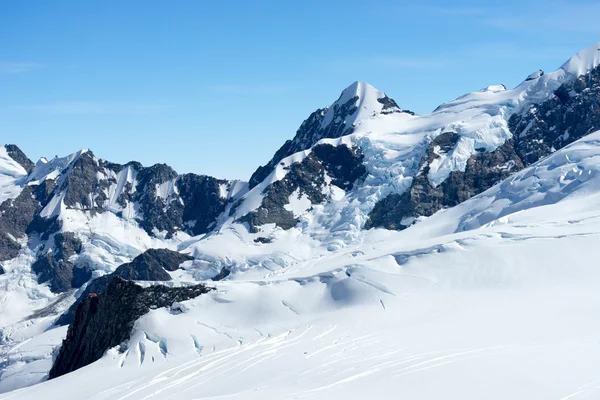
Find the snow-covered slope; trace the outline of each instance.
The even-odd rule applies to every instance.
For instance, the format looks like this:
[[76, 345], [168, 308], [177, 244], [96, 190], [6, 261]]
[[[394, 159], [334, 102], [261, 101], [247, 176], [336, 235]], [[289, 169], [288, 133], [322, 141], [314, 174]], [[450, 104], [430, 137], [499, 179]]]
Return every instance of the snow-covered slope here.
[[18, 162], [11, 158], [5, 146], [1, 146], [0, 149], [0, 204], [9, 199], [16, 197], [20, 192], [19, 180], [24, 178], [27, 174], [27, 172]]
[[[598, 395], [593, 366], [600, 360], [600, 350], [594, 338], [599, 326], [593, 314], [600, 301], [595, 289], [600, 277], [594, 265], [596, 237], [600, 231], [597, 206], [600, 145], [600, 130], [600, 42], [576, 55], [555, 72], [535, 72], [513, 90], [496, 84], [439, 106], [433, 113], [420, 116], [401, 109], [392, 99], [366, 83], [354, 82], [333, 104], [312, 114], [264, 167], [258, 168], [248, 184], [174, 172], [164, 164], [146, 168], [136, 163], [118, 165], [96, 158], [89, 150], [30, 166], [21, 154], [0, 151], [0, 188], [4, 194], [0, 227], [20, 226], [10, 234], [0, 282], [0, 393], [43, 381], [67, 329], [53, 325], [78, 297], [86, 306], [72, 307], [83, 322], [96, 293], [102, 307], [107, 281], [135, 257], [149, 248], [169, 248], [194, 258], [161, 272], [161, 284], [176, 288], [207, 281], [215, 290], [172, 307], [154, 309], [132, 324], [131, 339], [108, 351], [100, 360], [73, 372], [1, 398], [32, 398], [38, 396], [69, 398], [122, 399], [175, 398], [323, 398], [403, 395], [408, 398], [581, 398]], [[71, 331], [83, 332], [91, 327], [71, 326]]]
[[[102, 360], [70, 374], [0, 398], [65, 398], [65, 389], [72, 398], [116, 399], [279, 398], [361, 398], [367, 395], [378, 397], [494, 399], [594, 398], [600, 394], [595, 370], [600, 358], [600, 347], [597, 340], [600, 272], [593, 260], [598, 257], [595, 243], [600, 232], [596, 190], [600, 135], [599, 131], [519, 173], [515, 178], [404, 231], [369, 231], [367, 241], [292, 268], [280, 269], [259, 279], [245, 278], [213, 283], [217, 290], [186, 302], [176, 312], [161, 308], [151, 312], [138, 321], [126, 348], [110, 350]], [[467, 231], [459, 222], [475, 217], [475, 212], [491, 203], [501, 203], [508, 215]], [[570, 185], [564, 195], [546, 196]], [[576, 164], [583, 173], [571, 175]], [[519, 210], [510, 214], [511, 204]]]

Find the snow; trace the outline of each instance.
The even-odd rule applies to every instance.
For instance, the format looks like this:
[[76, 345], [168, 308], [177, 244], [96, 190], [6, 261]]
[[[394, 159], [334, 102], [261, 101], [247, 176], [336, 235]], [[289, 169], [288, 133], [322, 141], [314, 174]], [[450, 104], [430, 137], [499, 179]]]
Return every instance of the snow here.
[[308, 210], [312, 207], [312, 203], [308, 197], [305, 193], [300, 193], [298, 188], [289, 196], [289, 203], [284, 206], [285, 209], [292, 212], [295, 219], [301, 216]]
[[579, 52], [560, 67], [567, 73], [578, 76], [586, 73], [600, 65], [600, 42], [599, 42]]
[[61, 173], [64, 170], [82, 155], [88, 151], [87, 149], [83, 149], [66, 157], [59, 158], [58, 156], [49, 161], [42, 157], [34, 166], [27, 179], [29, 184], [38, 184], [47, 179], [55, 180]]
[[[503, 224], [440, 235], [432, 227], [454, 222], [456, 216], [444, 211], [402, 232], [369, 231], [365, 243], [297, 265], [272, 271], [258, 280], [239, 276], [234, 280], [210, 283], [218, 290], [183, 303], [184, 313], [160, 309], [152, 311], [137, 322], [126, 352], [109, 351], [101, 360], [72, 374], [6, 395], [0, 398], [86, 398], [103, 399], [294, 398], [318, 399], [342, 397], [355, 400], [369, 395], [375, 398], [403, 397], [414, 399], [449, 398], [475, 399], [597, 397], [596, 367], [600, 359], [600, 347], [597, 340], [600, 272], [594, 260], [599, 256], [596, 243], [600, 229], [598, 209], [585, 208], [596, 201], [594, 193], [586, 192], [574, 199], [579, 208], [560, 202], [522, 209]], [[429, 238], [413, 232], [433, 229]], [[490, 194], [486, 193], [471, 200], [476, 203]], [[598, 146], [591, 140], [585, 146]]]
[[10, 157], [5, 147], [1, 145], [0, 150], [0, 204], [6, 200], [16, 198], [21, 191], [21, 182], [27, 174], [24, 168]]
[[52, 366], [54, 348], [60, 345], [66, 334], [67, 327], [52, 328], [53, 318], [46, 317], [39, 320], [32, 326], [35, 330], [27, 329], [17, 330], [15, 337], [5, 336], [2, 341], [20, 341], [16, 344], [0, 345], [6, 348], [4, 361], [6, 365], [2, 372], [0, 383], [0, 393], [9, 391], [36, 384], [44, 380], [47, 372]]
[[171, 179], [171, 180], [165, 182], [161, 184], [156, 184], [156, 196], [164, 200], [168, 200], [174, 195], [172, 194], [177, 194], [177, 188], [175, 184], [175, 179]]
[[[507, 126], [508, 117], [535, 102], [550, 98], [557, 87], [598, 65], [598, 44], [579, 53], [555, 72], [533, 74], [513, 90], [496, 84], [445, 103], [429, 115], [415, 116], [403, 112], [381, 114], [383, 93], [363, 82], [354, 82], [326, 112], [324, 123], [332, 122], [332, 109], [358, 95], [357, 111], [343, 122], [355, 131], [338, 139], [323, 139], [319, 143], [361, 147], [368, 176], [348, 192], [328, 183], [324, 190], [330, 201], [315, 205], [296, 190], [286, 206], [301, 222], [289, 231], [266, 224], [254, 235], [235, 220], [260, 206], [268, 185], [285, 177], [291, 163], [302, 161], [311, 149], [285, 157], [265, 180], [250, 191], [243, 181], [219, 187], [220, 196], [241, 204], [230, 217], [228, 208], [214, 233], [194, 238], [179, 233], [169, 240], [152, 237], [136, 225], [134, 204], [123, 219], [114, 214], [121, 209], [116, 200], [127, 182], [135, 183], [135, 172], [123, 170], [108, 193], [111, 212], [92, 214], [79, 210], [62, 208], [59, 199], [44, 214], [60, 216], [64, 230], [76, 232], [85, 249], [77, 262], [94, 265], [96, 275], [106, 274], [148, 248], [167, 247], [196, 257], [171, 274], [175, 285], [208, 280], [226, 267], [232, 272], [224, 281], [207, 282], [217, 290], [168, 309], [155, 309], [137, 321], [127, 347], [110, 349], [101, 360], [66, 376], [10, 393], [0, 394], [0, 399], [191, 399], [338, 398], [483, 399], [532, 398], [580, 399], [600, 397], [597, 372], [600, 357], [598, 309], [600, 305], [597, 238], [600, 234], [600, 132], [593, 133], [527, 168], [472, 199], [427, 218], [402, 220], [409, 228], [400, 232], [362, 229], [373, 206], [388, 194], [407, 190], [431, 141], [446, 131], [459, 134], [458, 146], [445, 153], [438, 148], [427, 179], [436, 186], [453, 171], [461, 171], [477, 148], [492, 152], [512, 136]], [[1, 353], [7, 362], [0, 378], [0, 392], [40, 381], [50, 366], [49, 356], [66, 332], [51, 328], [48, 318], [23, 318], [50, 305], [65, 310], [74, 295], [61, 299], [35, 280], [29, 269], [33, 254], [27, 251], [3, 266], [8, 273], [0, 277]], [[43, 180], [68, 166], [77, 155], [36, 164], [31, 181]], [[168, 199], [175, 185], [158, 186], [157, 195]], [[273, 239], [270, 243], [255, 243], [257, 237]]]
[[345, 125], [349, 127], [353, 126], [359, 121], [381, 112], [384, 105], [376, 100], [385, 97], [385, 93], [379, 91], [369, 84], [365, 82], [356, 81], [344, 90], [336, 102], [331, 105], [327, 110], [324, 116], [321, 126], [326, 128], [333, 120], [336, 106], [341, 106], [357, 96], [357, 100], [354, 104], [358, 109], [344, 121]]
[[[113, 174], [116, 181], [117, 182], [110, 185], [107, 195], [108, 199], [107, 204], [104, 205], [106, 208], [114, 212], [124, 211], [122, 206], [118, 202], [119, 198], [125, 191], [126, 185], [129, 184], [131, 188], [131, 193], [135, 192], [137, 185], [136, 176], [137, 178], [137, 170], [132, 165], [128, 165], [116, 174], [110, 170], [106, 171]], [[123, 212], [123, 218], [128, 219], [135, 219], [135, 213], [132, 206], [128, 201], [128, 205], [124, 209], [128, 212]]]

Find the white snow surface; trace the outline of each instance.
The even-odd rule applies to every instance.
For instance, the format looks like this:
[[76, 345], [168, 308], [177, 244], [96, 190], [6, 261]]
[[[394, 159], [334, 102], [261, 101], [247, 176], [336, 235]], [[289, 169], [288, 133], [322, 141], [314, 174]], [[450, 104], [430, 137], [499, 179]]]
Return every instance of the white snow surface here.
[[[217, 290], [176, 306], [182, 313], [157, 308], [138, 320], [126, 349], [111, 348], [101, 360], [63, 377], [2, 395], [0, 399], [210, 399], [268, 399], [391, 398], [429, 399], [444, 398], [479, 399], [579, 399], [600, 397], [597, 368], [600, 357], [598, 308], [600, 304], [600, 270], [595, 261], [600, 255], [596, 245], [600, 232], [598, 160], [600, 156], [600, 131], [552, 155], [486, 192], [450, 210], [441, 212], [399, 233], [379, 230], [365, 232], [362, 242], [333, 253], [314, 246], [312, 259], [277, 269], [255, 267], [231, 280], [210, 283]], [[34, 343], [23, 348], [43, 364], [44, 343]], [[483, 209], [494, 209], [496, 220], [478, 220]], [[65, 332], [51, 329], [44, 332], [50, 342]], [[576, 165], [592, 171], [588, 180], [574, 170]], [[25, 371], [11, 379], [32, 377]]]
[[21, 190], [20, 180], [21, 182], [27, 174], [24, 168], [10, 157], [5, 147], [0, 145], [0, 204], [6, 200], [17, 197]]
[[371, 116], [378, 114], [383, 110], [384, 105], [376, 100], [386, 97], [385, 93], [378, 90], [366, 82], [362, 82], [356, 81], [345, 89], [341, 94], [337, 101], [327, 108], [321, 126], [325, 127], [330, 124], [333, 120], [336, 106], [340, 106], [346, 103], [355, 97], [358, 98], [354, 104], [358, 109], [343, 122], [348, 127], [355, 125], [360, 121]]
[[[533, 74], [513, 90], [496, 84], [442, 105], [428, 116], [380, 112], [383, 93], [360, 81], [343, 91], [338, 104], [358, 95], [358, 110], [347, 122], [355, 127], [353, 134], [336, 139], [323, 139], [320, 143], [356, 145], [362, 149], [369, 176], [349, 192], [329, 185], [329, 203], [309, 205], [299, 193], [291, 196], [289, 207], [301, 222], [288, 232], [274, 226], [263, 226], [256, 235], [234, 221], [260, 206], [266, 186], [285, 177], [289, 166], [310, 154], [310, 149], [283, 159], [265, 181], [249, 191], [245, 183], [233, 183], [227, 198], [243, 201], [230, 218], [227, 209], [215, 233], [197, 238], [178, 233], [170, 241], [150, 236], [136, 224], [133, 204], [125, 211], [115, 202], [126, 182], [135, 183], [135, 173], [123, 170], [107, 195], [111, 212], [92, 215], [79, 209], [65, 209], [58, 198], [43, 213], [60, 216], [64, 231], [75, 231], [85, 247], [81, 261], [94, 265], [96, 275], [107, 273], [150, 247], [167, 247], [196, 257], [172, 275], [178, 285], [206, 280], [227, 266], [233, 273], [224, 281], [208, 283], [217, 290], [183, 304], [184, 313], [176, 314], [164, 309], [154, 310], [137, 322], [127, 349], [112, 349], [98, 362], [57, 379], [1, 395], [0, 399], [210, 399], [361, 398], [562, 399], [600, 398], [597, 368], [600, 358], [598, 307], [600, 303], [597, 239], [600, 232], [600, 132], [589, 135], [454, 208], [438, 212], [403, 231], [361, 230], [376, 202], [391, 193], [401, 193], [409, 187], [430, 142], [442, 132], [455, 132], [461, 137], [455, 149], [434, 159], [428, 177], [433, 185], [441, 184], [452, 171], [463, 170], [475, 149], [494, 150], [512, 136], [507, 127], [508, 118], [531, 103], [550, 98], [557, 87], [600, 64], [600, 43], [580, 52], [555, 72]], [[37, 283], [29, 268], [33, 253], [26, 251], [16, 259], [3, 264], [6, 274], [0, 277], [0, 366], [0, 392], [41, 382], [50, 366], [51, 355], [66, 332], [52, 327], [50, 319], [28, 317], [48, 305], [64, 311], [74, 299], [72, 292], [63, 299]], [[6, 161], [0, 148], [0, 196], [16, 197], [25, 172]], [[55, 178], [79, 153], [65, 158], [39, 162], [27, 179], [33, 183]], [[166, 184], [157, 194], [168, 198], [172, 188]], [[273, 239], [271, 243], [254, 243], [257, 236]]]

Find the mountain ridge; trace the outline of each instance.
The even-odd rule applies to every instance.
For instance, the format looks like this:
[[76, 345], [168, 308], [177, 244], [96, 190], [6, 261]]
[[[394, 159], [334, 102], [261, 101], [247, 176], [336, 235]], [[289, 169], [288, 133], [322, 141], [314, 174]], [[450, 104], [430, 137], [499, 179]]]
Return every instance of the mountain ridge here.
[[[192, 301], [211, 307], [227, 303], [227, 288], [241, 298], [247, 293], [263, 293], [285, 312], [273, 307], [273, 315], [285, 319], [320, 306], [286, 301], [286, 294], [315, 290], [328, 307], [348, 307], [373, 301], [378, 310], [386, 310], [392, 291], [376, 269], [401, 268], [408, 259], [461, 248], [463, 241], [449, 247], [434, 241], [478, 229], [491, 229], [524, 209], [559, 203], [571, 193], [595, 189], [597, 132], [600, 128], [600, 42], [576, 54], [553, 73], [535, 72], [513, 89], [495, 85], [442, 104], [432, 114], [418, 115], [400, 108], [393, 99], [364, 82], [353, 82], [331, 106], [313, 112], [265, 166], [258, 167], [249, 183], [193, 174], [179, 174], [165, 163], [146, 167], [135, 161], [122, 165], [97, 158], [90, 150], [82, 150], [65, 157], [31, 162], [15, 144], [0, 147], [0, 311], [2, 315], [0, 351], [6, 343], [17, 346], [24, 340], [50, 335], [56, 319], [115, 273], [125, 270], [135, 285], [179, 287], [217, 278], [216, 292]], [[134, 261], [153, 248], [177, 253], [178, 267], [150, 274]], [[158, 341], [129, 321], [130, 339], [145, 350]], [[429, 249], [413, 248], [405, 254], [393, 240], [410, 240], [412, 235], [434, 243]], [[41, 363], [18, 360], [1, 365], [0, 376]], [[23, 386], [16, 372], [5, 385]], [[118, 357], [128, 358], [129, 348], [122, 346]], [[108, 349], [94, 349], [93, 361]], [[141, 293], [141, 289], [127, 284], [128, 291]], [[280, 299], [279, 285], [288, 287]], [[194, 352], [203, 346], [193, 339]], [[79, 348], [73, 335], [70, 347]], [[511, 192], [516, 186], [522, 195]]]

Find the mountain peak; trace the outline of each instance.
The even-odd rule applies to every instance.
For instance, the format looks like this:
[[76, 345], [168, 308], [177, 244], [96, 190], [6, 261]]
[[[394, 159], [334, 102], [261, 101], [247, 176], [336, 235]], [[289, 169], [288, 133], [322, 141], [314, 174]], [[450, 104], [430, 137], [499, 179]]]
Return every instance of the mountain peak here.
[[366, 82], [356, 81], [343, 90], [339, 98], [335, 103], [345, 103], [354, 97], [358, 97], [363, 100], [367, 99], [372, 100], [376, 100], [381, 97], [386, 95], [385, 94]]
[[[355, 81], [345, 89], [342, 92], [339, 97], [331, 106], [327, 108], [321, 126], [324, 128], [330, 124], [336, 118], [343, 117], [345, 126], [350, 129], [360, 120], [382, 113], [398, 112], [402, 111], [393, 99], [389, 98], [384, 92], [380, 91], [368, 83], [360, 81]], [[340, 109], [344, 109], [343, 116], [340, 114]]]
[[413, 113], [407, 110], [400, 109], [394, 100], [368, 83], [360, 81], [356, 81], [344, 89], [336, 101], [328, 107], [316, 110], [303, 122], [292, 140], [288, 140], [265, 166], [260, 166], [251, 176], [249, 184], [251, 189], [265, 179], [271, 172], [277, 163], [286, 157], [297, 152], [308, 149], [315, 145], [319, 140], [327, 138], [332, 139], [347, 135], [353, 132], [355, 128], [362, 120], [382, 114], [389, 114], [399, 112]]

